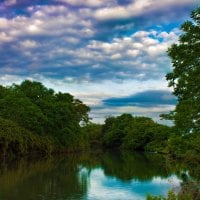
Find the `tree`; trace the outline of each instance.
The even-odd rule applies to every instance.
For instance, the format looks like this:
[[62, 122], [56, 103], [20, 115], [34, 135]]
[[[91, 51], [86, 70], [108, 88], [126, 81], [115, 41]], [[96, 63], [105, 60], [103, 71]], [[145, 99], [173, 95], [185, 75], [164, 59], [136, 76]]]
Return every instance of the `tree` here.
[[156, 151], [162, 152], [166, 146], [166, 141], [168, 140], [170, 129], [169, 131], [169, 127], [155, 123], [151, 118], [145, 117], [135, 117], [129, 114], [123, 114], [120, 116], [114, 117], [110, 117], [105, 120], [105, 124], [102, 127], [102, 141], [104, 146], [110, 148], [120, 148], [133, 150], [137, 150]]
[[173, 110], [167, 118], [173, 119], [176, 127], [180, 135], [186, 135], [190, 133], [195, 133], [200, 132], [200, 7], [192, 12], [191, 17], [191, 21], [186, 21], [181, 27], [182, 33], [179, 38], [179, 44], [173, 44], [168, 50], [168, 54], [172, 61], [173, 71], [165, 76], [169, 83], [169, 87], [173, 87], [174, 91], [174, 95], [176, 95], [178, 99], [178, 102], [174, 111]]
[[28, 130], [41, 135], [46, 133], [45, 132], [44, 126], [47, 121], [47, 120], [46, 116], [42, 113], [39, 107], [32, 103], [30, 99], [24, 95], [24, 93], [11, 87], [4, 95], [0, 100], [0, 116], [6, 119], [12, 120], [13, 121], [17, 123], [21, 126], [28, 129]]
[[122, 147], [126, 149], [139, 150], [144, 150], [146, 145], [152, 140], [153, 140], [154, 132], [152, 131], [152, 127], [155, 127], [155, 129], [158, 125], [151, 119], [147, 117], [135, 117], [132, 119], [132, 123], [126, 128], [127, 132], [126, 136], [123, 138], [123, 142]]
[[128, 128], [131, 124], [133, 119], [132, 115], [128, 114], [122, 114], [121, 116], [115, 117], [110, 117], [105, 120], [105, 126], [104, 124], [102, 128], [103, 140], [103, 144], [108, 147], [119, 147], [122, 145], [123, 139], [127, 133]]
[[62, 146], [63, 148], [67, 148], [72, 146], [75, 148], [84, 146], [85, 138], [85, 134], [82, 133], [81, 124], [87, 124], [89, 120], [88, 113], [90, 108], [81, 101], [76, 99], [71, 95], [67, 93], [60, 93], [62, 92], [55, 93], [54, 90], [46, 88], [42, 83], [28, 80], [24, 80], [20, 85], [14, 84], [10, 87], [6, 87], [0, 86], [0, 117], [11, 120], [16, 123], [20, 126], [30, 131], [39, 135], [47, 135], [54, 138], [57, 146]]

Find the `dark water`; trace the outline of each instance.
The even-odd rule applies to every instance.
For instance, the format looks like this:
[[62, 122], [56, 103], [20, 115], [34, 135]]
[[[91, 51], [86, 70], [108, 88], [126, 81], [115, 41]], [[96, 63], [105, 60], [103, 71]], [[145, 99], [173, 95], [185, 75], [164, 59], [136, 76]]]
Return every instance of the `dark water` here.
[[147, 194], [162, 195], [166, 195], [168, 190], [180, 188], [180, 180], [173, 170], [168, 167], [166, 159], [160, 155], [152, 154], [128, 153], [129, 152], [118, 153], [120, 152], [110, 153], [86, 153], [79, 155], [75, 154], [56, 158], [55, 157], [46, 159], [25, 159], [9, 163], [1, 163], [0, 172], [0, 200], [80, 200], [136, 200], [145, 199]]

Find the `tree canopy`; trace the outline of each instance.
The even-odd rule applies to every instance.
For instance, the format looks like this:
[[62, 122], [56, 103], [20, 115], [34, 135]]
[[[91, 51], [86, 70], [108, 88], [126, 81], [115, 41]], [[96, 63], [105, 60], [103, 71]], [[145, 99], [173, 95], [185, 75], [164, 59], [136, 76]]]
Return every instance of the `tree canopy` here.
[[110, 117], [106, 119], [105, 123], [102, 128], [102, 134], [103, 146], [111, 148], [120, 148], [134, 150], [161, 151], [159, 152], [163, 151], [167, 145], [167, 140], [169, 137], [171, 129], [169, 127], [159, 124], [155, 123], [151, 118], [145, 117], [135, 117], [129, 114], [122, 114], [121, 116], [115, 117]]
[[191, 133], [195, 133], [200, 132], [200, 70], [200, 7], [192, 12], [190, 21], [186, 21], [181, 27], [182, 34], [180, 35], [178, 43], [171, 46], [168, 51], [168, 54], [172, 61], [173, 72], [167, 74], [166, 77], [169, 83], [169, 87], [173, 87], [174, 93], [178, 98], [178, 102], [174, 111], [172, 111], [168, 117], [174, 120], [176, 128], [180, 135], [185, 135]]
[[[89, 107], [84, 104], [81, 100], [76, 99], [71, 95], [67, 93], [55, 92], [54, 90], [46, 88], [42, 83], [33, 81], [25, 80], [19, 85], [13, 84], [12, 86], [6, 87], [0, 86], [0, 117], [11, 121], [15, 123], [20, 127], [22, 127], [34, 134], [41, 136], [49, 136], [54, 139], [56, 145], [61, 146], [64, 148], [70, 147], [77, 148], [82, 145], [84, 139], [81, 128], [81, 123], [87, 123], [89, 119], [88, 115]], [[0, 140], [1, 143], [1, 137]]]

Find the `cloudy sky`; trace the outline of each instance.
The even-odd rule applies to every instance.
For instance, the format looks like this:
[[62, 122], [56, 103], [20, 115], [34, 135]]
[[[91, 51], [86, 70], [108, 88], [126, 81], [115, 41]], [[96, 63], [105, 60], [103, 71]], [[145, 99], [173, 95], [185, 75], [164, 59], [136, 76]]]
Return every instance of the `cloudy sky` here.
[[166, 54], [166, 50], [172, 43], [176, 42], [180, 33], [179, 27], [185, 20], [189, 19], [190, 13], [200, 2], [199, 0], [76, 0], [36, 0], [32, 1], [26, 0], [0, 0], [0, 84], [7, 85], [20, 82], [25, 79], [29, 79], [42, 82], [45, 86], [50, 87], [57, 91], [68, 92], [75, 96], [91, 107], [91, 116], [95, 122], [102, 122], [105, 117], [112, 115], [118, 115], [124, 112], [152, 117], [157, 121], [160, 114], [172, 110], [176, 102], [175, 96], [173, 97], [165, 79], [165, 74], [171, 70], [170, 60]]

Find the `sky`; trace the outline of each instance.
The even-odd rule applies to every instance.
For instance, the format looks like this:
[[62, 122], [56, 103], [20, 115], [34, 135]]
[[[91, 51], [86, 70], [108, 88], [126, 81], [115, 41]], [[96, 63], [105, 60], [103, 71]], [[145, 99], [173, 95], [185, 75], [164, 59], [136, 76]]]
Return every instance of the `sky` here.
[[6, 85], [17, 84], [26, 79], [42, 82], [47, 88], [52, 88], [56, 91], [67, 92], [78, 98], [91, 107], [90, 116], [94, 122], [102, 123], [107, 116], [117, 116], [123, 113], [130, 113], [134, 115], [151, 117], [156, 121], [160, 122], [159, 115], [173, 110], [177, 100], [172, 94], [172, 89], [168, 88], [165, 75], [172, 70], [171, 61], [166, 52], [171, 45], [178, 42], [178, 38], [181, 33], [179, 28], [184, 21], [189, 19], [191, 11], [200, 5], [200, 0], [76, 0], [36, 0], [32, 1], [26, 0], [0, 0], [0, 85]]

